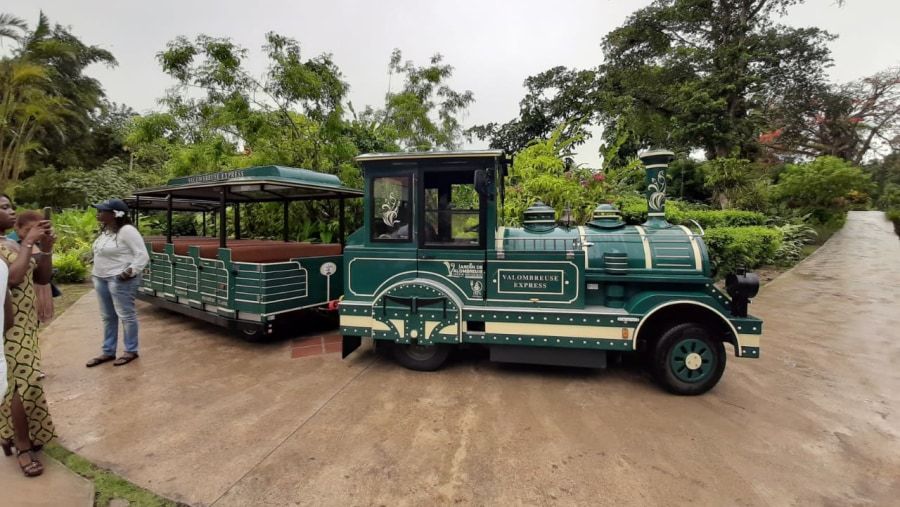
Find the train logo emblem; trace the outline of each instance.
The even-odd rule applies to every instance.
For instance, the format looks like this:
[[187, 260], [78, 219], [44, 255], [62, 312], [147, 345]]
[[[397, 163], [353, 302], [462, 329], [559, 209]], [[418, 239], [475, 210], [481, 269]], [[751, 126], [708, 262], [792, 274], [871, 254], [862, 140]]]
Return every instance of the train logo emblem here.
[[479, 280], [470, 280], [470, 287], [472, 291], [472, 297], [477, 298], [481, 298], [483, 290], [483, 283]]

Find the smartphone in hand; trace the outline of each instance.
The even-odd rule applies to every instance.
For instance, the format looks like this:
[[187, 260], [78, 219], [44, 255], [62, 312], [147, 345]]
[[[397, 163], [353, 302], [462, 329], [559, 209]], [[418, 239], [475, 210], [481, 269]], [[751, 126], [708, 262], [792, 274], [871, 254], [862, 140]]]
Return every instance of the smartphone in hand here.
[[52, 208], [50, 207], [44, 207], [43, 210], [43, 219], [46, 220], [50, 220], [52, 215]]

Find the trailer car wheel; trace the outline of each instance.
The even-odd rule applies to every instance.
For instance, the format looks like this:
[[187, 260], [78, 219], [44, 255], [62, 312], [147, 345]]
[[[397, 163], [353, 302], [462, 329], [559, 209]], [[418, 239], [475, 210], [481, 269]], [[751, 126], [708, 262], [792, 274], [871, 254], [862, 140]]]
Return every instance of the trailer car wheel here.
[[394, 343], [392, 349], [393, 356], [398, 363], [409, 369], [419, 371], [434, 371], [440, 368], [445, 363], [449, 356], [450, 352], [450, 347], [445, 344], [424, 345], [412, 344], [400, 344]]
[[705, 393], [717, 384], [724, 372], [726, 361], [726, 355], [723, 342], [712, 339], [712, 334], [708, 328], [698, 323], [684, 323], [675, 326], [666, 331], [657, 343], [653, 352], [652, 367], [654, 377], [667, 391], [681, 395], [697, 395]]
[[251, 343], [257, 343], [265, 341], [268, 339], [268, 335], [261, 328], [254, 326], [241, 326], [237, 334], [244, 340]]

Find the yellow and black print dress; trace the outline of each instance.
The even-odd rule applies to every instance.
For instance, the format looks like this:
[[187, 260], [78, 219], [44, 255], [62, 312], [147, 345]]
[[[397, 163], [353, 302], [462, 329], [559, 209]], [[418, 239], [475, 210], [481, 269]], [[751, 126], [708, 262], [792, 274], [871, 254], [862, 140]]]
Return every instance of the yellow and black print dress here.
[[[11, 412], [11, 404], [13, 389], [17, 390], [24, 406], [29, 428], [30, 439], [34, 445], [46, 445], [56, 436], [45, 397], [42, 380], [38, 379], [40, 372], [40, 352], [38, 340], [38, 323], [33, 278], [36, 261], [32, 258], [24, 283], [11, 289], [12, 300], [15, 312], [14, 325], [5, 334], [5, 359], [7, 363], [7, 376], [9, 388], [0, 407], [0, 439], [6, 440], [12, 438], [14, 434]], [[0, 240], [0, 253], [9, 265], [18, 257], [18, 245], [13, 245], [7, 240]]]

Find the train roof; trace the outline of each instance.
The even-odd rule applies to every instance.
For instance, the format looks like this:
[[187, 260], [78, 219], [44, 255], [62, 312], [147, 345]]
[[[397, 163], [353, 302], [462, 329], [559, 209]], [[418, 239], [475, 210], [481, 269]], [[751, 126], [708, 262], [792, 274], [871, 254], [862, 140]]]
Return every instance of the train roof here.
[[165, 186], [143, 189], [134, 193], [134, 197], [143, 202], [144, 198], [165, 198], [171, 195], [175, 199], [185, 202], [195, 201], [208, 203], [220, 201], [222, 191], [225, 190], [225, 202], [261, 202], [274, 201], [349, 198], [362, 197], [363, 191], [343, 186], [337, 176], [304, 169], [270, 165], [174, 178], [170, 179]]
[[407, 152], [383, 153], [373, 153], [360, 155], [354, 158], [354, 161], [365, 163], [379, 161], [409, 161], [425, 159], [459, 159], [482, 158], [505, 158], [505, 152], [502, 150], [462, 150], [458, 151]]

